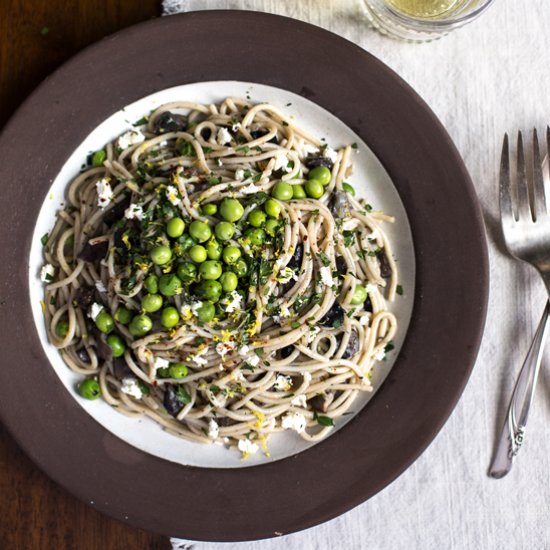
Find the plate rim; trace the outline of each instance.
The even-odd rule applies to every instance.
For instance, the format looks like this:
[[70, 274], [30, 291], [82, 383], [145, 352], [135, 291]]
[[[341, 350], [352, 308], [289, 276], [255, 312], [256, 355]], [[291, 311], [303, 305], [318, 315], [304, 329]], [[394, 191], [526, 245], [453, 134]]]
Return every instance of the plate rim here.
[[[392, 83], [386, 97], [375, 96], [375, 100], [400, 109], [392, 100], [401, 97], [410, 108], [413, 121], [431, 129], [438, 140], [417, 143], [402, 152], [405, 157], [425, 154], [421, 147], [438, 150], [450, 164], [446, 169], [442, 158], [435, 158], [430, 169], [462, 184], [463, 198], [470, 208], [468, 236], [477, 236], [470, 251], [478, 265], [462, 266], [460, 275], [477, 284], [472, 291], [476, 304], [461, 307], [473, 321], [466, 334], [459, 334], [461, 366], [441, 383], [442, 395], [437, 396], [436, 413], [423, 420], [421, 433], [394, 433], [396, 425], [389, 425], [386, 435], [372, 421], [384, 406], [390, 406], [391, 415], [403, 422], [393, 407], [400, 383], [419, 384], [403, 366], [420, 359], [408, 357], [425, 315], [434, 315], [430, 291], [444, 293], [444, 286], [426, 269], [425, 226], [416, 209], [420, 201], [441, 200], [438, 194], [410, 188], [415, 179], [401, 170], [411, 162], [399, 163], [384, 137], [374, 136], [375, 148], [363, 133], [371, 135], [358, 120], [359, 130], [349, 123], [349, 111], [345, 118], [338, 116], [364, 139], [390, 175], [407, 210], [415, 244], [417, 285], [411, 324], [401, 352], [388, 378], [363, 412], [338, 433], [303, 453], [268, 465], [228, 471], [175, 465], [138, 451], [107, 433], [92, 419], [85, 421], [61, 393], [56, 373], [36, 370], [45, 357], [36, 335], [28, 301], [28, 279], [25, 267], [30, 245], [25, 224], [39, 208], [32, 205], [18, 212], [4, 203], [0, 208], [0, 231], [6, 257], [0, 268], [4, 302], [0, 308], [1, 333], [28, 345], [23, 351], [7, 344], [5, 359], [10, 359], [8, 367], [0, 372], [0, 419], [34, 462], [69, 492], [107, 514], [135, 526], [168, 535], [194, 539], [220, 541], [253, 540], [298, 531], [336, 517], [374, 495], [408, 468], [431, 442], [453, 410], [471, 373], [482, 337], [488, 302], [488, 257], [483, 220], [472, 182], [461, 158], [444, 127], [414, 90], [379, 60], [355, 44], [319, 27], [289, 18], [264, 13], [236, 10], [205, 10], [156, 19], [124, 29], [83, 50], [59, 68], [29, 96], [4, 127], [0, 136], [0, 150], [8, 165], [0, 167], [0, 178], [28, 176], [35, 159], [16, 147], [19, 140], [29, 135], [28, 122], [37, 118], [49, 124], [44, 139], [58, 126], [60, 112], [69, 120], [76, 115], [68, 110], [73, 104], [62, 86], [105, 52], [129, 60], [129, 46], [139, 49], [141, 34], [156, 36], [155, 48], [173, 42], [180, 27], [199, 34], [216, 25], [220, 34], [238, 35], [229, 23], [296, 32], [317, 44], [330, 43], [335, 50], [347, 52], [354, 66], [368, 68], [378, 79]], [[360, 483], [351, 483], [362, 466], [355, 463], [338, 481], [328, 477], [317, 489], [305, 468], [324, 458], [317, 466], [320, 474], [330, 475], [330, 461], [342, 456], [340, 445], [346, 443], [351, 454], [366, 450], [357, 440], [366, 428], [372, 436], [370, 451], [375, 455], [379, 477]], [[157, 475], [157, 487], [176, 495], [174, 480], [197, 488], [214, 476], [207, 498], [194, 494], [194, 499], [201, 509], [193, 514], [171, 513], [152, 486], [134, 476], [148, 471], [152, 467]], [[273, 78], [265, 67], [261, 79], [251, 78], [247, 80], [281, 87], [304, 95], [313, 94], [313, 100], [328, 110], [326, 92], [309, 68], [304, 68], [305, 81], [317, 82], [318, 90], [307, 86], [297, 89], [274, 83], [283, 70], [279, 66]], [[36, 405], [36, 389], [24, 393], [29, 378], [38, 379], [58, 397]], [[94, 461], [84, 455], [87, 446], [75, 439], [80, 424], [89, 431], [98, 455]], [[265, 488], [275, 489], [290, 478], [286, 494], [273, 494], [271, 502], [262, 502]], [[91, 467], [94, 475], [84, 479], [75, 466], [67, 467], [67, 461], [79, 457], [82, 466]], [[32, 433], [27, 430], [40, 412], [49, 433]], [[227, 517], [212, 524], [212, 508], [205, 505], [215, 497], [214, 504], [227, 512]], [[305, 507], [299, 517], [290, 514], [285, 506], [289, 497]], [[442, 343], [436, 343], [430, 360], [440, 366], [445, 350]], [[12, 185], [5, 191], [9, 199], [22, 200], [25, 190]], [[16, 306], [27, 311], [21, 326], [14, 328], [12, 318]], [[22, 354], [31, 371], [16, 371], [12, 364]], [[16, 251], [5, 245], [9, 237], [18, 237], [25, 243]], [[321, 497], [323, 487], [331, 496], [330, 502], [310, 503], [313, 495]], [[142, 499], [150, 499], [158, 507], [151, 514], [143, 511]], [[401, 459], [383, 455], [389, 448], [401, 448]], [[245, 506], [238, 494], [227, 494], [227, 488], [256, 500]], [[451, 265], [460, 252], [452, 249], [442, 263]], [[204, 80], [226, 80], [209, 72], [218, 69], [206, 68]], [[160, 71], [152, 86], [169, 87]], [[53, 168], [46, 166], [35, 172], [39, 177], [49, 177]], [[61, 465], [54, 451], [71, 448]], [[361, 83], [374, 93], [381, 93], [379, 83]], [[105, 117], [99, 113], [88, 118], [91, 128]], [[9, 275], [25, 278], [22, 287], [9, 282]], [[295, 469], [307, 476], [307, 491], [300, 486], [303, 480], [296, 476]], [[37, 114], [46, 99], [52, 114]], [[3, 390], [9, 381], [19, 393], [15, 396]], [[127, 89], [122, 106], [136, 99]], [[257, 63], [249, 62], [246, 70], [262, 71]], [[243, 39], [232, 47], [248, 51]], [[313, 56], [310, 45], [302, 45], [302, 51]], [[459, 288], [458, 275], [450, 274], [453, 284]], [[331, 53], [324, 52], [325, 62], [332, 63]], [[443, 250], [442, 242], [430, 243], [438, 250]], [[405, 438], [399, 445], [392, 439], [399, 435]], [[247, 27], [250, 33], [259, 33], [257, 28]], [[436, 319], [443, 326], [451, 320]], [[50, 448], [43, 449], [48, 435]], [[193, 75], [200, 74], [200, 68], [194, 67]], [[160, 508], [170, 516], [160, 517]], [[425, 285], [435, 283], [435, 291]], [[60, 141], [67, 147], [65, 134]], [[274, 54], [268, 64], [279, 58]]]

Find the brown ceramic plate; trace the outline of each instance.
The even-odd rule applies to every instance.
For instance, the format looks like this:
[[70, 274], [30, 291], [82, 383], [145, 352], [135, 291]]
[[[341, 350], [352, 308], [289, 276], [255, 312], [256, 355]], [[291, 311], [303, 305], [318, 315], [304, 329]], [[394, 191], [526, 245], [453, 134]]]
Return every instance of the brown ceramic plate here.
[[[155, 20], [120, 32], [85, 50], [47, 79], [10, 120], [0, 139], [2, 199], [0, 206], [1, 267], [0, 328], [3, 362], [0, 372], [0, 418], [31, 458], [47, 473], [76, 496], [105, 513], [136, 526], [168, 535], [212, 541], [250, 540], [293, 532], [329, 520], [366, 500], [402, 473], [426, 448], [451, 413], [467, 381], [478, 350], [486, 312], [488, 277], [487, 255], [483, 225], [473, 186], [459, 155], [441, 124], [414, 91], [378, 60], [351, 43], [321, 29], [291, 19], [244, 11], [207, 11]], [[305, 95], [340, 118], [369, 145], [392, 178], [408, 213], [416, 251], [416, 301], [408, 334], [396, 364], [370, 404], [338, 433], [304, 452], [278, 462], [242, 469], [189, 468], [154, 457], [121, 441], [94, 421], [67, 392], [46, 359], [30, 312], [28, 262], [32, 231], [46, 192], [67, 158], [90, 131], [115, 111], [148, 94], [180, 84], [217, 80], [237, 80], [267, 84]]]

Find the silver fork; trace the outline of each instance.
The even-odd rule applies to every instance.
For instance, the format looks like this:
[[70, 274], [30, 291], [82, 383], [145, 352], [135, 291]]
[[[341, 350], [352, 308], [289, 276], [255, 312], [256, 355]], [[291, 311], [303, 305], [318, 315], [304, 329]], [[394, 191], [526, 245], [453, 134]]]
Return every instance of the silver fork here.
[[[510, 254], [516, 258], [531, 264], [538, 270], [550, 296], [550, 217], [547, 210], [543, 174], [537, 132], [533, 130], [533, 166], [531, 192], [529, 191], [522, 136], [519, 131], [517, 146], [516, 207], [514, 213], [510, 167], [508, 136], [505, 135], [502, 152], [499, 187], [501, 225], [505, 243]], [[550, 302], [548, 300], [538, 328], [515, 385], [505, 421], [489, 471], [490, 477], [501, 478], [508, 473], [523, 442], [529, 411], [533, 398], [549, 325], [550, 309]], [[546, 137], [548, 153], [550, 151], [550, 127], [548, 127]]]

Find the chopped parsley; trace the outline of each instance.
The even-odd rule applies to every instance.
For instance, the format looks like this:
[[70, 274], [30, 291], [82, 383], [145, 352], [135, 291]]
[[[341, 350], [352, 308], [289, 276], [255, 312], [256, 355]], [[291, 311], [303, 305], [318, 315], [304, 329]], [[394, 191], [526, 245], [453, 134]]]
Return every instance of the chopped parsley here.
[[48, 242], [49, 238], [49, 233], [45, 233], [41, 238], [41, 244], [44, 246], [46, 246]]
[[399, 295], [403, 295], [404, 292], [403, 289], [402, 285], [397, 285], [396, 288], [396, 293]]
[[314, 411], [314, 420], [316, 420], [319, 425], [327, 427], [331, 427], [334, 426], [334, 421], [331, 417], [318, 415], [316, 411]]

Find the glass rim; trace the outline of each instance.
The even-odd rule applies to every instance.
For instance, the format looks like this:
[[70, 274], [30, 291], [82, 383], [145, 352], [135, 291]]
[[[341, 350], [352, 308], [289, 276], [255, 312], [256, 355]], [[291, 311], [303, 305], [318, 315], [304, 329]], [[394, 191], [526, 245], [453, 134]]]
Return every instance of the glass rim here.
[[419, 27], [444, 28], [450, 26], [455, 26], [464, 24], [475, 18], [492, 5], [496, 0], [486, 0], [471, 11], [453, 18], [444, 19], [430, 18], [421, 18], [412, 16], [397, 10], [390, 5], [384, 2], [386, 7], [402, 24], [409, 25], [413, 24]]

